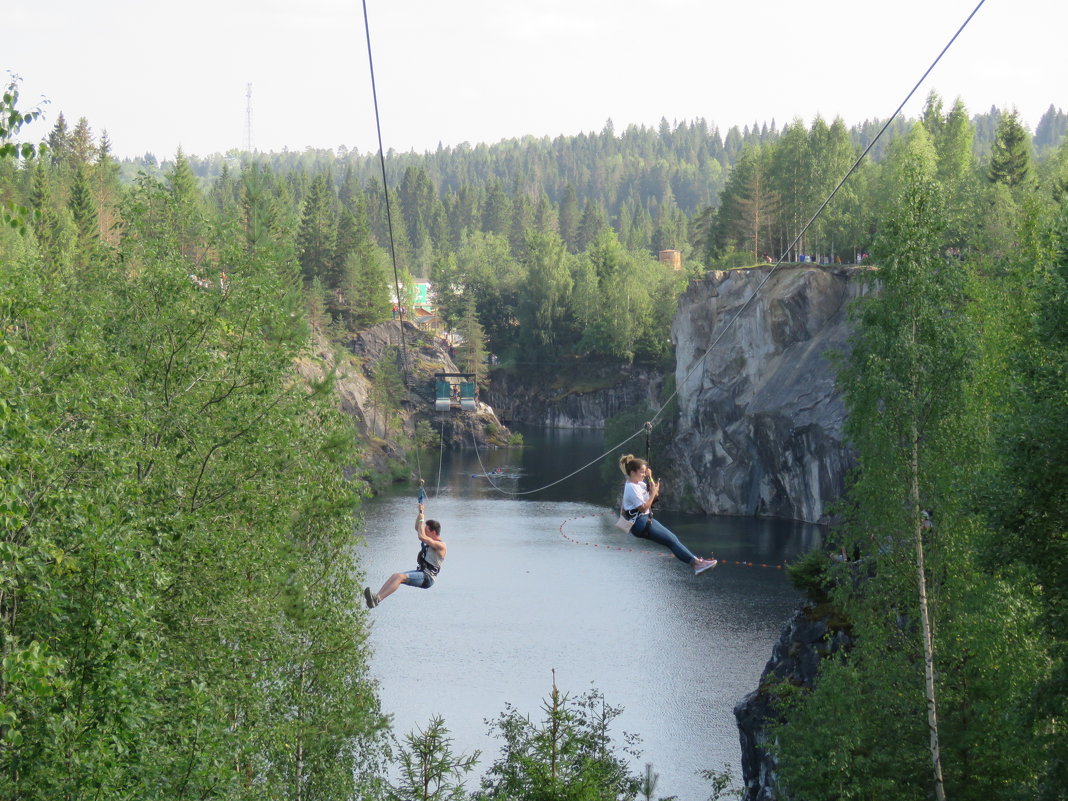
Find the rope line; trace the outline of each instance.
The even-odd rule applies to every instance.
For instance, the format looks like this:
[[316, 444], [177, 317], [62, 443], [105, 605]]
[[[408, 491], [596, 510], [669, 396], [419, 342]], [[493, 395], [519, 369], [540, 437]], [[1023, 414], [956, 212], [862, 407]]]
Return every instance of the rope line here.
[[[391, 258], [394, 275], [402, 353], [402, 362], [404, 371], [406, 391], [410, 389], [411, 383], [408, 354], [404, 330], [405, 305], [402, 301], [398, 266], [392, 220], [390, 199], [381, 129], [379, 108], [366, 0], [362, 0], [365, 31], [378, 144], [378, 152], [381, 171]], [[422, 478], [419, 448], [415, 448], [418, 478]]]
[[[576, 517], [565, 519], [560, 525], [558, 529], [562, 537], [570, 543], [576, 545], [590, 546], [607, 550], [634, 552], [657, 557], [674, 558], [673, 554], [666, 551], [613, 545], [579, 540], [567, 534], [564, 529], [568, 523], [586, 518], [594, 518], [603, 517], [616, 514], [614, 513], [603, 512], [587, 515], [580, 515]], [[766, 563], [742, 560], [730, 560], [715, 556], [713, 551], [713, 557], [717, 559], [718, 565], [728, 565], [750, 567], [756, 567], [782, 570], [786, 566], [782, 564]]]
[[680, 382], [647, 423], [631, 435], [607, 450], [598, 457], [577, 470], [558, 480], [535, 489], [522, 492], [509, 492], [489, 483], [502, 494], [513, 496], [534, 494], [570, 478], [611, 454], [655, 424], [693, 374], [736, 322], [784, 262], [786, 257], [820, 215], [898, 115], [986, 1], [980, 1], [938, 54], [869, 144], [865, 148], [842, 178], [781, 255], [769, 272], [758, 284], [746, 300]]
[[487, 476], [487, 480], [491, 487], [501, 493], [513, 497], [529, 495], [548, 489], [569, 479], [598, 462], [613, 451], [646, 431], [643, 427], [619, 443], [611, 449], [599, 455], [579, 468], [557, 480], [532, 490], [520, 492], [506, 490], [493, 483], [481, 459], [475, 433], [472, 427], [472, 443], [482, 471]]

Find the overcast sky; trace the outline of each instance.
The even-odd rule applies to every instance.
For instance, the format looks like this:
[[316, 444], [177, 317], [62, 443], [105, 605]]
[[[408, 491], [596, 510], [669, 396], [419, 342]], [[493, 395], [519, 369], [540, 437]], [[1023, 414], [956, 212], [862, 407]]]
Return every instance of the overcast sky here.
[[[416, 151], [523, 136], [599, 131], [610, 117], [618, 133], [628, 125], [703, 118], [725, 130], [733, 124], [840, 116], [849, 124], [890, 115], [979, 0], [719, 0], [367, 0], [385, 148]], [[23, 107], [45, 100], [46, 122], [26, 130], [22, 139], [44, 138], [61, 110], [71, 125], [84, 115], [97, 136], [105, 128], [119, 157], [151, 153], [167, 159], [181, 146], [188, 154], [204, 155], [244, 147], [247, 131], [246, 86], [252, 84], [252, 145], [259, 150], [349, 147], [365, 152], [377, 150], [361, 0], [97, 0], [38, 0], [5, 10], [0, 68], [20, 75]], [[915, 117], [932, 88], [949, 103], [960, 95], [972, 112], [1015, 107], [1031, 129], [1050, 104], [1068, 110], [1068, 60], [1063, 41], [1068, 26], [1068, 3], [1063, 0], [988, 0], [904, 112]]]

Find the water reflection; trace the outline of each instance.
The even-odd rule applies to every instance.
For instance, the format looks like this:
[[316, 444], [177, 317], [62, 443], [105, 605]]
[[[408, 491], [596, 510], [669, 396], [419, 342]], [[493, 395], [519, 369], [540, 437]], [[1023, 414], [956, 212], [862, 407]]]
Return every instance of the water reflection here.
[[[697, 579], [665, 550], [615, 530], [607, 513], [622, 486], [594, 467], [534, 496], [509, 497], [494, 491], [484, 473], [506, 490], [522, 492], [557, 479], [597, 456], [604, 449], [599, 432], [527, 432], [527, 448], [482, 452], [480, 464], [473, 451], [445, 453], [439, 476], [436, 451], [420, 457], [430, 496], [428, 511], [441, 522], [449, 553], [438, 584], [426, 591], [403, 587], [372, 612], [373, 671], [380, 682], [382, 701], [400, 735], [425, 724], [432, 714], [443, 715], [460, 751], [482, 750], [481, 770], [494, 760], [499, 744], [488, 737], [485, 720], [496, 718], [508, 702], [537, 719], [555, 667], [560, 688], [576, 695], [593, 685], [603, 691], [609, 703], [625, 707], [616, 729], [642, 735], [644, 756], [661, 775], [657, 795], [704, 800], [710, 792], [695, 772], [728, 764], [740, 775], [738, 737], [731, 709], [755, 685], [783, 624], [799, 599], [779, 569], [725, 565]], [[731, 560], [780, 564], [819, 543], [816, 527], [776, 521], [658, 515], [695, 552]], [[396, 487], [368, 504], [362, 527], [368, 546], [359, 553], [370, 583], [376, 586], [392, 571], [413, 567], [417, 542], [411, 529], [416, 504], [412, 486]], [[518, 478], [494, 478], [495, 469]]]

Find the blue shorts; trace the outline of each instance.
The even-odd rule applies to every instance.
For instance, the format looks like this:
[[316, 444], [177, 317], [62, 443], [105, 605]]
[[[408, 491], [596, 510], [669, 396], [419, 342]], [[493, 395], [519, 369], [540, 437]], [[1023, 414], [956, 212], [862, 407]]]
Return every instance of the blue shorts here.
[[415, 570], [404, 573], [405, 577], [404, 583], [410, 586], [425, 589], [430, 588], [434, 582], [434, 577], [429, 573], [419, 570]]

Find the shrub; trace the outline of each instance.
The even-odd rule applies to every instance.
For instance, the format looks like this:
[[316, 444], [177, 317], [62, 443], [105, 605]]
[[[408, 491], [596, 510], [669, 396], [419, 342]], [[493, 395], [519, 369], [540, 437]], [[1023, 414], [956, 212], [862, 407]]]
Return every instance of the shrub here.
[[787, 565], [786, 569], [788, 577], [795, 588], [817, 603], [822, 603], [828, 599], [828, 591], [830, 584], [829, 570], [831, 566], [831, 561], [828, 554], [817, 548], [806, 553], [797, 560]]

